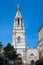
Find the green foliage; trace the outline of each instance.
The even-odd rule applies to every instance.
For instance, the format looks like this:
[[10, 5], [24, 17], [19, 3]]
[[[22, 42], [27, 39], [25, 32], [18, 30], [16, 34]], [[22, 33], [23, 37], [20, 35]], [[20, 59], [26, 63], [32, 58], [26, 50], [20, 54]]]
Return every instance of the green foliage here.
[[6, 47], [4, 47], [5, 56], [9, 59], [14, 60], [17, 56], [16, 50], [15, 50], [13, 46], [12, 47], [10, 43], [8, 43]]
[[9, 61], [7, 60], [5, 60], [4, 65], [9, 65]]
[[[7, 61], [6, 62], [5, 60], [4, 65], [9, 65], [9, 61], [13, 61], [17, 60], [18, 59], [22, 59], [18, 57], [21, 55], [16, 53], [16, 49], [9, 43], [8, 42], [7, 46], [3, 47], [4, 55], [6, 60], [9, 60]], [[0, 43], [1, 48], [2, 46], [1, 41]], [[2, 62], [2, 61], [1, 60], [1, 62]]]
[[43, 62], [43, 57], [39, 59], [39, 60]]
[[0, 46], [2, 47], [2, 42], [0, 42]]

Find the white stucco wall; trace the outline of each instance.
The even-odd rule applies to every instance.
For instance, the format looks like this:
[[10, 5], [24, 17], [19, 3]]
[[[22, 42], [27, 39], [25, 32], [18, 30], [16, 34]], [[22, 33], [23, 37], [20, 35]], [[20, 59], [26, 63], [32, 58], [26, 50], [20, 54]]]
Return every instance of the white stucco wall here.
[[[31, 63], [31, 60], [34, 60], [35, 63], [39, 58], [39, 53], [37, 48], [28, 48], [27, 53], [27, 63]], [[32, 54], [35, 56], [30, 56]]]

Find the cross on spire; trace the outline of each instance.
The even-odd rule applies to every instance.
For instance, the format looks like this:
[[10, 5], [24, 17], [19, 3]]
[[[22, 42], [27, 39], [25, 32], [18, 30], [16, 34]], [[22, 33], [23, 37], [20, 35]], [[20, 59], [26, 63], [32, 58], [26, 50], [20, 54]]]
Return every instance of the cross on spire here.
[[21, 10], [20, 9], [20, 5], [18, 3], [17, 7], [17, 11]]

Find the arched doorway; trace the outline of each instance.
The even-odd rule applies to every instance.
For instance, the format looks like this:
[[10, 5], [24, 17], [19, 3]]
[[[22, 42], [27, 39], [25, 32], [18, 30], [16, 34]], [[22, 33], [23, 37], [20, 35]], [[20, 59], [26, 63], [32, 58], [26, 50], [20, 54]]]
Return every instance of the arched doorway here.
[[30, 61], [31, 65], [34, 65], [35, 61], [34, 62], [35, 57], [34, 53], [31, 53], [30, 56]]
[[34, 60], [31, 60], [31, 65], [34, 65], [35, 64]]

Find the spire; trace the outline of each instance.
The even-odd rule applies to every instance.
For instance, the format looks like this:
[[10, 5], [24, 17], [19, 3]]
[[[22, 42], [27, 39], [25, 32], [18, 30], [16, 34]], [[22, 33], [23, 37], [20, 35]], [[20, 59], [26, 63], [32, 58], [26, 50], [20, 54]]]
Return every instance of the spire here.
[[17, 7], [17, 11], [20, 11], [20, 5], [18, 3]]
[[22, 18], [22, 16], [20, 10], [20, 5], [17, 5], [17, 12], [15, 18], [19, 18], [17, 17]]

